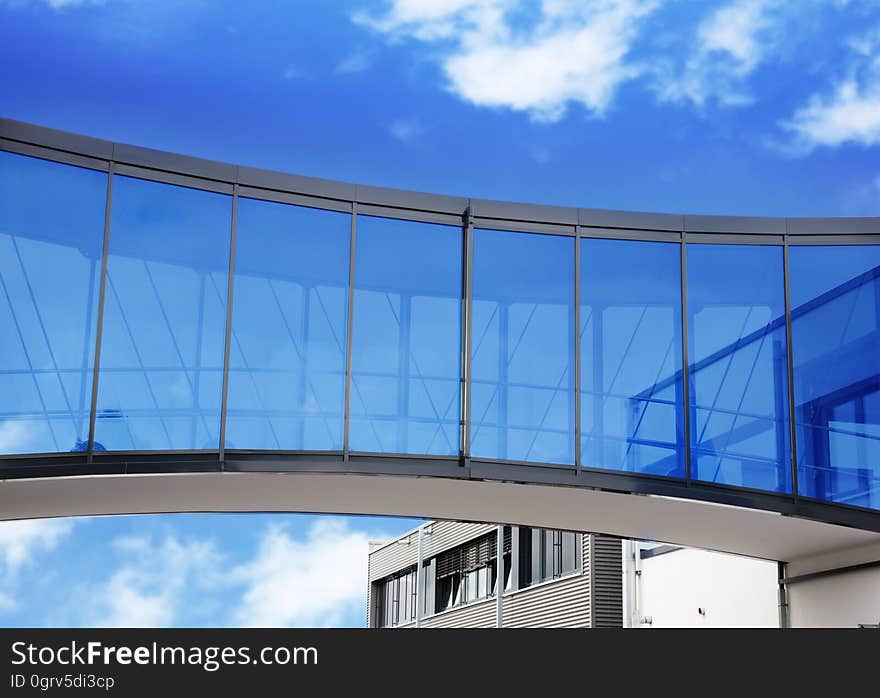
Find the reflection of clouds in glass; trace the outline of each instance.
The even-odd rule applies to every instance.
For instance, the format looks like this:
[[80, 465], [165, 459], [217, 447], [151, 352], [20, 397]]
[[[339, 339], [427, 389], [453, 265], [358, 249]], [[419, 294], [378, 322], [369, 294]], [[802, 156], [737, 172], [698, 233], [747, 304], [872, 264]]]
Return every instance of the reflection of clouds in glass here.
[[96, 439], [112, 450], [217, 447], [219, 432], [219, 414], [225, 326], [231, 197], [119, 176], [115, 178], [102, 341], [99, 410], [115, 409], [124, 416], [124, 429], [116, 428], [104, 419], [96, 422]]
[[0, 453], [19, 453], [31, 451], [40, 451], [40, 446], [35, 441], [35, 430], [29, 427], [26, 422], [20, 421], [5, 421], [0, 424]]
[[99, 275], [103, 233], [106, 174], [6, 152], [0, 154], [0, 329], [0, 365], [5, 370], [0, 379], [0, 412], [12, 422], [1, 427], [0, 452], [9, 453], [69, 451], [87, 436]]

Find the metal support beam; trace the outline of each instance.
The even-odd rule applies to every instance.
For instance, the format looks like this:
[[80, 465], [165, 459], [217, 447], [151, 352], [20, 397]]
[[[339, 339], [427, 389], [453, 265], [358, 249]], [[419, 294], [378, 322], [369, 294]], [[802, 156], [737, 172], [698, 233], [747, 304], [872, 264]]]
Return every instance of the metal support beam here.
[[496, 627], [499, 628], [503, 627], [503, 608], [504, 586], [504, 557], [503, 553], [504, 541], [504, 526], [500, 524], [497, 528], [497, 553], [496, 576]]
[[357, 202], [353, 202], [351, 206], [349, 268], [347, 307], [347, 315], [345, 373], [344, 404], [343, 459], [346, 463], [349, 459], [350, 445], [350, 419], [351, 397], [351, 382], [353, 316], [356, 246]]
[[113, 182], [115, 167], [111, 161], [108, 166], [108, 173], [105, 210], [104, 232], [101, 265], [95, 341], [95, 357], [94, 361], [88, 439], [88, 462], [92, 463], [95, 439], [96, 416], [99, 382], [100, 362], [102, 343], [108, 260], [109, 252], [113, 188]]
[[229, 262], [227, 286], [225, 335], [224, 340], [224, 356], [222, 384], [219, 444], [219, 459], [222, 465], [224, 459], [226, 440], [230, 355], [230, 348], [232, 332], [233, 291], [234, 281], [234, 272], [236, 241], [239, 185], [235, 184], [233, 188], [229, 251]]
[[786, 563], [782, 562], [777, 562], [778, 582], [778, 616], [780, 628], [790, 628], [790, 619], [788, 593], [786, 583]]
[[416, 577], [416, 628], [420, 627], [423, 613], [424, 603], [424, 599], [425, 579], [423, 565], [423, 551], [424, 529], [427, 524], [423, 524], [418, 527], [417, 536], [417, 554]]
[[688, 331], [687, 267], [687, 253], [685, 237], [683, 233], [680, 249], [681, 296], [680, 301], [681, 305], [682, 357], [682, 394], [684, 414], [684, 422], [683, 426], [684, 438], [685, 478], [688, 485], [691, 481], [691, 442], [692, 416], [690, 402], [690, 377]]

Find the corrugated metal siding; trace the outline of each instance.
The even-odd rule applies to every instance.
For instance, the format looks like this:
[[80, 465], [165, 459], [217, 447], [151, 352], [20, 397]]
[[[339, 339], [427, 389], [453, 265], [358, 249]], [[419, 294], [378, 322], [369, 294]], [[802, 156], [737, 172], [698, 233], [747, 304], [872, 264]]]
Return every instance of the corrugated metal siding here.
[[416, 564], [418, 556], [418, 542], [417, 533], [410, 534], [408, 545], [404, 540], [395, 541], [378, 549], [369, 555], [369, 580], [374, 581], [380, 579], [412, 565]]
[[490, 524], [480, 524], [445, 521], [438, 521], [433, 523], [430, 534], [424, 536], [423, 546], [424, 550], [424, 558], [427, 559], [443, 551], [454, 547], [486, 533], [497, 530], [497, 526]]
[[369, 572], [370, 566], [369, 557], [368, 555], [367, 570], [368, 574], [367, 583], [367, 592], [365, 614], [366, 614], [365, 623], [365, 627], [369, 628], [373, 626], [372, 617], [373, 619], [372, 594], [373, 583], [369, 578]]
[[[423, 543], [423, 556], [426, 560], [443, 551], [457, 546], [479, 536], [497, 529], [496, 525], [441, 521], [436, 521], [430, 527], [431, 533], [424, 536]], [[376, 550], [369, 555], [369, 579], [373, 581], [387, 576], [416, 563], [418, 551], [418, 533], [414, 532], [408, 536], [409, 544], [399, 541], [394, 541]]]
[[526, 589], [504, 598], [503, 627], [561, 628], [572, 627], [589, 627], [591, 617], [590, 610], [590, 581], [587, 575], [579, 575], [545, 584], [534, 589]]
[[497, 608], [496, 599], [492, 598], [488, 600], [479, 602], [423, 619], [421, 623], [422, 628], [436, 627], [483, 628], [496, 627], [496, 618]]
[[[372, 583], [387, 576], [417, 563], [418, 555], [418, 533], [414, 532], [404, 539], [398, 539], [369, 553], [368, 558], [368, 581], [366, 615], [366, 626], [371, 627], [373, 614]], [[497, 530], [496, 525], [445, 521], [438, 521], [431, 523], [430, 532], [423, 537], [423, 556], [426, 560], [443, 551], [457, 546], [486, 533]], [[466, 617], [470, 617], [470, 607], [461, 610]], [[492, 626], [496, 623], [492, 614]], [[408, 544], [402, 541], [409, 540]]]
[[[593, 534], [582, 534], [581, 574], [521, 591], [504, 598], [504, 627], [620, 627], [622, 623], [622, 573], [621, 540], [615, 537]], [[424, 537], [424, 559], [496, 529], [494, 525], [442, 521], [434, 522], [432, 533]], [[423, 619], [422, 627], [494, 627], [496, 622], [496, 601], [491, 599]], [[417, 534], [411, 534], [411, 544], [393, 543], [377, 550], [369, 556], [368, 575], [371, 583], [417, 562]], [[372, 611], [371, 584], [367, 598], [368, 625]]]
[[622, 579], [622, 548], [621, 539], [616, 537], [594, 534], [592, 555], [593, 573], [593, 627], [622, 627], [623, 620]]
[[592, 619], [591, 613], [590, 564], [591, 536], [585, 533], [581, 538], [581, 573], [575, 576], [525, 589], [504, 598], [503, 623], [504, 627], [590, 627]]

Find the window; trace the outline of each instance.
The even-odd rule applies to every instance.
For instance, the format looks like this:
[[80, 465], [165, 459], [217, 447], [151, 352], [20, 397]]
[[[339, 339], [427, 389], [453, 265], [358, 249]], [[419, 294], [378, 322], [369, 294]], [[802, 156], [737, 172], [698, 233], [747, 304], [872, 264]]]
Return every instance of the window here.
[[0, 151], [0, 351], [0, 454], [81, 451], [87, 448], [91, 406], [97, 311], [103, 243], [107, 174]]
[[[497, 533], [493, 532], [457, 547], [446, 551], [434, 558], [428, 566], [434, 570], [436, 577], [433, 585], [435, 590], [434, 610], [438, 612], [462, 605], [485, 599], [497, 593]], [[510, 576], [511, 552], [511, 528], [504, 527], [504, 545], [505, 589]]]
[[880, 509], [880, 376], [878, 370], [880, 351], [880, 246], [791, 246], [790, 261], [793, 368], [799, 493], [808, 497]]
[[231, 197], [224, 195], [115, 175], [114, 180], [96, 424], [96, 447], [118, 450], [218, 449], [220, 412], [224, 358], [231, 213]]
[[472, 352], [471, 453], [477, 458], [574, 464], [574, 410], [575, 398], [574, 371], [574, 239], [569, 237], [477, 229], [474, 234]]
[[792, 491], [787, 354], [783, 276], [783, 252], [780, 246], [744, 245], [687, 244], [688, 331], [691, 426], [691, 477], [706, 481], [786, 493]]
[[460, 452], [461, 250], [461, 229], [450, 226], [359, 216], [357, 222], [353, 325], [350, 442], [351, 451], [445, 455], [456, 455]]
[[416, 617], [417, 589], [416, 570], [414, 567], [384, 579], [375, 584], [377, 602], [377, 627], [393, 627], [415, 621]]
[[519, 588], [575, 573], [580, 567], [580, 535], [573, 532], [556, 530], [542, 529], [519, 528]]
[[230, 340], [230, 364], [226, 448], [342, 451], [346, 344], [347, 293], [349, 268], [350, 215], [243, 198], [238, 203], [232, 332]]
[[676, 243], [591, 239], [581, 239], [581, 345], [581, 462], [583, 466], [681, 477], [685, 476], [682, 358], [680, 245]]

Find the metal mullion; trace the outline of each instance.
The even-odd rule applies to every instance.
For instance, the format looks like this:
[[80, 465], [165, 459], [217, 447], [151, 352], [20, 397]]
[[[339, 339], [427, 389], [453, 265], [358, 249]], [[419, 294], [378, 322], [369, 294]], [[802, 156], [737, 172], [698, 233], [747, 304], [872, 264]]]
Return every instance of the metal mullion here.
[[354, 289], [355, 273], [356, 232], [358, 207], [357, 202], [352, 202], [351, 207], [350, 234], [349, 267], [347, 309], [345, 389], [344, 402], [343, 461], [348, 462], [350, 455], [350, 424], [351, 390], [352, 377], [351, 373], [352, 363]]
[[91, 463], [93, 458], [99, 378], [105, 304], [112, 205], [113, 182], [115, 170], [115, 164], [112, 160], [108, 166], [108, 178], [105, 205], [105, 215], [98, 302], [92, 388], [87, 449], [87, 462]]
[[232, 200], [232, 213], [230, 227], [230, 235], [226, 310], [226, 321], [224, 343], [224, 358], [222, 380], [220, 426], [218, 453], [221, 464], [225, 461], [225, 449], [227, 422], [230, 352], [232, 328], [234, 270], [236, 247], [237, 222], [239, 191], [239, 184], [235, 183], [233, 187]]
[[691, 484], [691, 473], [690, 404], [688, 330], [687, 266], [686, 254], [687, 246], [686, 234], [682, 233], [680, 245], [680, 289], [681, 296], [680, 300], [682, 333], [682, 371], [683, 383], [682, 390], [684, 425], [685, 479], [687, 484]]
[[794, 387], [791, 306], [790, 270], [789, 247], [789, 237], [786, 233], [783, 238], [784, 302], [785, 306], [786, 350], [789, 411], [788, 417], [790, 432], [790, 447], [792, 463], [792, 495], [796, 501], [799, 496], [797, 446], [796, 437], [795, 404]]
[[[89, 282], [89, 289], [85, 318], [87, 328], [83, 338], [82, 355], [82, 361], [80, 371], [80, 386], [77, 404], [78, 413], [77, 426], [77, 431], [79, 435], [83, 433], [81, 429], [83, 417], [85, 411], [86, 391], [82, 376], [86, 375], [89, 355], [89, 343], [93, 318], [92, 309], [95, 302], [95, 280], [97, 265], [97, 259], [90, 259]], [[58, 369], [59, 378], [62, 374], [69, 372], [69, 369]], [[88, 433], [86, 432], [85, 446], [88, 451]]]
[[472, 391], [471, 376], [473, 316], [473, 246], [474, 229], [471, 208], [465, 211], [463, 222], [462, 249], [462, 300], [461, 315], [462, 319], [461, 340], [461, 403], [460, 407], [461, 419], [461, 453], [462, 465], [469, 469], [471, 448], [470, 440], [471, 434]]
[[580, 474], [582, 460], [581, 455], [581, 342], [580, 331], [581, 295], [581, 241], [578, 228], [575, 228], [576, 236], [574, 240], [575, 248], [574, 273], [574, 327], [574, 408], [575, 414], [574, 418], [575, 448], [574, 454], [576, 471], [576, 475]]

